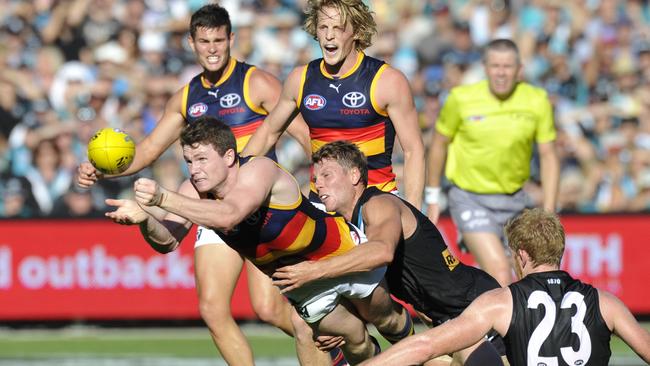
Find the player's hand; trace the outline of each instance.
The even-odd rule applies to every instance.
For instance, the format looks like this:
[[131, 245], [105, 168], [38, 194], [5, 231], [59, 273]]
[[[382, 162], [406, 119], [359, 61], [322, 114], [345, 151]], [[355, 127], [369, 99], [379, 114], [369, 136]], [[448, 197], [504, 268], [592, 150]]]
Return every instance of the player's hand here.
[[314, 341], [316, 345], [319, 350], [324, 352], [328, 352], [332, 350], [337, 347], [339, 347], [345, 344], [345, 339], [341, 336], [320, 335], [316, 337]]
[[78, 168], [77, 183], [80, 187], [85, 188], [89, 188], [97, 182], [98, 180], [103, 178], [103, 174], [96, 169], [90, 162], [82, 162]]
[[108, 206], [117, 207], [115, 211], [105, 213], [105, 216], [109, 217], [116, 223], [124, 225], [129, 225], [138, 224], [145, 221], [148, 217], [148, 215], [135, 201], [126, 199], [106, 199], [105, 202]]
[[281, 287], [281, 294], [301, 287], [307, 283], [318, 279], [320, 271], [316, 270], [317, 262], [309, 261], [305, 261], [296, 264], [279, 268], [272, 274], [273, 285]]
[[135, 181], [134, 186], [134, 191], [136, 200], [139, 204], [147, 206], [159, 206], [162, 202], [164, 193], [164, 189], [158, 185], [156, 181], [150, 179], [144, 178], [140, 178]]
[[439, 220], [440, 210], [439, 204], [429, 204], [427, 208], [427, 215], [430, 220], [433, 224], [437, 224], [438, 220]]

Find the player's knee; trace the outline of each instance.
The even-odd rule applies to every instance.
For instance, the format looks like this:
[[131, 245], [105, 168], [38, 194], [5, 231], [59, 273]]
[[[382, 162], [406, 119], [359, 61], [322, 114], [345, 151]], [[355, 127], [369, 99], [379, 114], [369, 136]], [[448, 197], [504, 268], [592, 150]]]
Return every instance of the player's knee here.
[[401, 329], [405, 322], [409, 320], [405, 320], [405, 316], [409, 317], [408, 313], [403, 308], [401, 309], [393, 310], [393, 311], [380, 314], [375, 314], [370, 321], [381, 333], [398, 333]]
[[372, 357], [381, 351], [377, 342], [370, 336], [365, 336], [360, 337], [350, 336], [352, 337], [346, 337], [346, 343], [341, 347], [344, 353], [346, 360], [352, 364], [355, 364]]
[[277, 323], [282, 323], [285, 317], [288, 312], [288, 304], [284, 302], [276, 302], [272, 301], [268, 302], [261, 306], [258, 304], [253, 304], [253, 308], [258, 318], [262, 321], [273, 325]]
[[207, 325], [211, 328], [214, 326], [218, 327], [218, 325], [228, 321], [234, 321], [231, 313], [229, 304], [222, 301], [218, 300], [211, 296], [199, 296], [199, 311], [202, 318]]

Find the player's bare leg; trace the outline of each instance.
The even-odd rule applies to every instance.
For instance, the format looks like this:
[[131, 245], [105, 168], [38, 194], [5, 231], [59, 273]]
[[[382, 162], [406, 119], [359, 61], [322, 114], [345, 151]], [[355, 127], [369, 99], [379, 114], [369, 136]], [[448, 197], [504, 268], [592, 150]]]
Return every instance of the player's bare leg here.
[[294, 332], [291, 320], [292, 307], [281, 293], [277, 287], [273, 285], [271, 279], [250, 262], [246, 260], [246, 268], [248, 280], [249, 293], [252, 306], [259, 319], [280, 329], [290, 336], [294, 336]]
[[233, 318], [230, 309], [231, 298], [244, 262], [240, 255], [225, 244], [201, 245], [195, 249], [195, 268], [196, 284], [199, 300], [199, 307], [201, 315], [209, 329], [212, 338], [221, 355], [228, 364], [247, 365], [254, 365], [254, 360], [251, 348], [243, 334]]
[[362, 299], [350, 299], [359, 313], [361, 318], [371, 323], [376, 327], [380, 334], [390, 342], [395, 343], [413, 333], [413, 323], [408, 312], [402, 305], [392, 300], [389, 293], [384, 279], [379, 286], [377, 286], [371, 295]]
[[345, 342], [341, 347], [347, 361], [353, 365], [361, 362], [373, 356], [378, 351], [368, 332], [364, 322], [358, 316], [355, 308], [347, 299], [342, 298], [337, 306], [333, 310], [317, 323], [311, 324], [312, 328], [317, 327], [316, 331], [322, 334], [344, 336]]
[[[248, 277], [248, 284], [250, 297], [253, 309], [257, 315], [261, 320], [282, 330], [289, 335], [295, 337], [296, 350], [300, 361], [302, 365], [331, 366], [331, 360], [329, 354], [319, 351], [313, 340], [313, 333], [311, 329], [298, 315], [276, 286], [273, 285], [271, 279], [257, 268], [250, 261], [246, 261], [246, 269]], [[294, 323], [292, 316], [296, 315], [298, 323]]]
[[292, 312], [291, 319], [295, 334], [294, 333], [297, 354], [300, 365], [308, 366], [312, 365], [317, 366], [331, 366], [332, 362], [329, 353], [323, 352], [318, 349], [315, 344], [313, 331], [309, 325], [300, 317], [296, 311], [292, 308]]
[[480, 267], [483, 270], [495, 278], [502, 287], [510, 284], [513, 280], [513, 271], [512, 264], [500, 239], [496, 234], [488, 232], [472, 232], [468, 233], [464, 232], [462, 235], [465, 243]]

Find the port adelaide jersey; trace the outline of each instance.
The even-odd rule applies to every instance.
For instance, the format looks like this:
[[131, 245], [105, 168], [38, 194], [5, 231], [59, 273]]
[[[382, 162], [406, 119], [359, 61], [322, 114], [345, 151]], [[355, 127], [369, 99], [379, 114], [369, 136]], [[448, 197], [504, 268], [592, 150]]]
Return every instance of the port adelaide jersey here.
[[339, 140], [347, 140], [356, 144], [368, 158], [369, 172], [369, 185], [377, 187], [383, 191], [396, 190], [395, 175], [392, 170], [392, 153], [395, 137], [394, 126], [386, 111], [375, 103], [376, 81], [389, 65], [360, 52], [356, 63], [350, 71], [338, 78], [332, 76], [324, 69], [324, 61], [320, 59], [312, 61], [304, 68], [301, 81], [302, 85], [297, 106], [310, 129], [312, 153], [327, 143]]
[[559, 366], [600, 365], [608, 365], [611, 354], [610, 345], [610, 331], [601, 315], [598, 291], [593, 287], [571, 277], [567, 272], [561, 271], [546, 272], [529, 274], [521, 280], [509, 286], [513, 299], [513, 312], [510, 326], [504, 338], [509, 362], [513, 365], [555, 365]]
[[[231, 58], [221, 78], [217, 83], [213, 84], [204, 79], [202, 74], [196, 75], [183, 89], [183, 115], [187, 122], [191, 123], [198, 118], [204, 115], [210, 115], [223, 121], [232, 129], [237, 141], [237, 151], [241, 152], [254, 132], [263, 122], [268, 112], [261, 107], [253, 104], [251, 100], [249, 83], [251, 74], [256, 68], [250, 65]], [[267, 156], [276, 161], [275, 149], [271, 149]]]

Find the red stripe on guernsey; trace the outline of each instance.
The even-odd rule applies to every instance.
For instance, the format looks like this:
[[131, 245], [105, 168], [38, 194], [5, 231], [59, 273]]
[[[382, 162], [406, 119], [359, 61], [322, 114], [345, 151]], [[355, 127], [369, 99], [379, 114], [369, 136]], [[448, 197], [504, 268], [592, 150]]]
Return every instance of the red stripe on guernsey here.
[[395, 175], [392, 171], [391, 165], [386, 167], [377, 169], [373, 169], [368, 171], [368, 180], [372, 184], [377, 184], [394, 180]]
[[242, 137], [243, 136], [252, 135], [259, 126], [263, 123], [264, 119], [260, 119], [241, 126], [230, 126], [231, 129], [236, 138]]
[[370, 127], [358, 128], [335, 129], [329, 128], [310, 128], [310, 135], [313, 140], [319, 140], [329, 142], [340, 140], [346, 140], [354, 142], [367, 141], [379, 138], [384, 137], [385, 133], [385, 123], [383, 121]]
[[[292, 245], [295, 241], [309, 217], [305, 213], [298, 211], [290, 221], [285, 226], [278, 236], [274, 239], [272, 241], [260, 243], [257, 247], [256, 252], [256, 258], [260, 258], [266, 255], [272, 251], [276, 251], [285, 249]], [[304, 244], [308, 246], [308, 243]]]
[[326, 218], [325, 220], [327, 229], [325, 239], [321, 246], [316, 250], [306, 255], [307, 259], [312, 260], [316, 260], [325, 257], [334, 252], [340, 248], [343, 241], [342, 235], [347, 235], [344, 233], [340, 232], [339, 228], [334, 218]]

